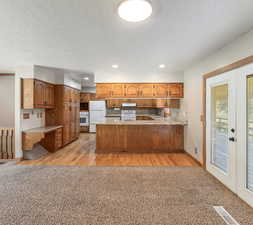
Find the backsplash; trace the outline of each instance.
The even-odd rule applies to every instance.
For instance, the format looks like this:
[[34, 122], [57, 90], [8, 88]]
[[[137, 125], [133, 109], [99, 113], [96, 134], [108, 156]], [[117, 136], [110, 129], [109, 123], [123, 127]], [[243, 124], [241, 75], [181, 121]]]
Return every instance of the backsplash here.
[[[136, 108], [136, 113], [137, 115], [146, 114], [152, 114], [159, 115], [161, 110], [162, 109], [148, 109]], [[107, 115], [118, 115], [119, 113], [119, 116], [121, 112], [120, 108], [118, 111], [117, 108], [111, 109], [107, 108]]]
[[[38, 127], [44, 126], [45, 124], [45, 110], [43, 109], [35, 109], [33, 110], [21, 110], [21, 129], [22, 131]], [[24, 116], [24, 114], [28, 116], [29, 114], [29, 118], [25, 119]]]

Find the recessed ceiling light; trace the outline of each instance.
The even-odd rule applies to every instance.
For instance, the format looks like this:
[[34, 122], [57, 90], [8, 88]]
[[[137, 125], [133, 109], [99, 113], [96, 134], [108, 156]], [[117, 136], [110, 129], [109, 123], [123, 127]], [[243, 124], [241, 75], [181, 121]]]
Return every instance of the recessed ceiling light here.
[[152, 15], [152, 8], [151, 3], [147, 0], [125, 0], [119, 5], [118, 9], [118, 13], [121, 18], [129, 22], [139, 22], [145, 20]]
[[159, 68], [163, 69], [163, 68], [167, 67], [163, 64], [162, 64], [158, 66], [160, 67]]
[[115, 64], [116, 65], [112, 65], [112, 68], [117, 69], [119, 68], [119, 66]]
[[84, 80], [89, 80], [89, 78], [87, 77], [85, 77]]

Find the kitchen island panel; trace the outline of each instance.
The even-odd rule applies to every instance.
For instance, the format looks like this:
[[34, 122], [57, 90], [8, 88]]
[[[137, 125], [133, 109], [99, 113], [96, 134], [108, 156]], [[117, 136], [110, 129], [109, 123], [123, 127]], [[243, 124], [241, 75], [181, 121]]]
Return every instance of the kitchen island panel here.
[[113, 124], [108, 125], [98, 124], [97, 126], [96, 143], [96, 153], [116, 153], [120, 152], [135, 153], [180, 153], [184, 152], [184, 125], [161, 125], [159, 124], [151, 126], [146, 124], [133, 126], [131, 125], [111, 125]]

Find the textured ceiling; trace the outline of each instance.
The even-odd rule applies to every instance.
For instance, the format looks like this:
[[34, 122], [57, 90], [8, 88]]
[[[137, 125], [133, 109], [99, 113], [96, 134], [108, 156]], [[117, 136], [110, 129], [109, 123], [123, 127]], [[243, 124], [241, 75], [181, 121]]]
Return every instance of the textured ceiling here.
[[220, 48], [250, 29], [253, 25], [253, 0], [247, 0], [162, 0], [153, 0], [154, 13], [147, 21], [139, 23], [129, 23], [120, 19], [117, 14], [117, 6], [121, 0], [0, 0], [0, 49], [1, 53], [0, 70], [13, 71], [16, 65], [25, 64], [33, 64], [78, 70], [88, 73], [99, 73], [108, 74], [113, 73], [112, 64], [119, 64], [119, 72], [142, 74], [159, 72], [158, 65], [162, 63], [166, 65], [165, 72], [181, 71], [192, 63]]

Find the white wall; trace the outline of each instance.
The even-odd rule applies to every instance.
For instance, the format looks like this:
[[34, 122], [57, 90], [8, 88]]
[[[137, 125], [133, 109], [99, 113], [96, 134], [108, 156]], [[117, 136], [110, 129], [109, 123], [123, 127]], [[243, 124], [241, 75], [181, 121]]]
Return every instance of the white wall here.
[[[185, 150], [197, 159], [202, 162], [202, 124], [200, 120], [200, 116], [202, 115], [202, 76], [207, 73], [215, 70], [219, 68], [230, 64], [234, 62], [249, 56], [253, 55], [253, 30], [246, 34], [245, 34], [236, 40], [205, 59], [193, 65], [189, 68], [184, 71], [185, 91], [185, 111], [186, 109], [189, 124], [186, 130], [187, 133], [185, 141]], [[198, 148], [198, 152], [196, 155], [193, 151], [196, 146]]]
[[145, 73], [144, 72], [140, 73], [123, 73], [117, 70], [109, 74], [104, 74], [106, 73], [99, 72], [95, 74], [95, 82], [97, 83], [118, 82], [140, 83], [145, 82], [183, 82], [184, 80], [184, 73], [182, 72], [168, 73], [163, 72]]
[[14, 76], [0, 76], [0, 127], [4, 127], [9, 128], [9, 127], [14, 128], [15, 122], [14, 117], [15, 119], [15, 80]]
[[34, 73], [34, 78], [51, 83], [56, 84], [62, 84], [81, 90], [81, 81], [78, 80], [78, 78], [76, 79], [73, 78], [73, 72], [69, 72], [63, 69], [52, 68], [40, 66], [35, 65], [33, 75]]

